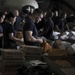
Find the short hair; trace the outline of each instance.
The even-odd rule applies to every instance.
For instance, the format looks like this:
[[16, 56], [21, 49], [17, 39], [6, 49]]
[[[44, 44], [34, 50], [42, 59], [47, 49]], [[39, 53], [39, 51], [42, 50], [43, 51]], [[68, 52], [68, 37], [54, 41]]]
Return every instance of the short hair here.
[[52, 17], [52, 11], [48, 11], [46, 15], [46, 18], [48, 18]]
[[33, 12], [33, 15], [38, 15], [43, 14], [43, 11], [42, 10], [37, 8], [37, 10], [36, 8]]
[[9, 12], [6, 16], [7, 19], [14, 18], [15, 17], [13, 13], [11, 12]]
[[0, 13], [0, 18], [3, 17], [4, 14], [1, 12]]
[[66, 13], [64, 11], [61, 15], [61, 18], [65, 16]]

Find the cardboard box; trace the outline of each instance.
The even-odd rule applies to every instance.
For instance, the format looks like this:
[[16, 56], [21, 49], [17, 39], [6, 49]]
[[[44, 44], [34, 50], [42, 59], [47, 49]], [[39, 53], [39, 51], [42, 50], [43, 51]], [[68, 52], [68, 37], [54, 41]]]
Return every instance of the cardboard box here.
[[2, 49], [1, 52], [3, 59], [12, 59], [10, 60], [17, 59], [24, 59], [24, 55], [22, 51], [21, 50], [13, 49]]
[[17, 75], [17, 71], [18, 67], [12, 67], [14, 66], [10, 67], [7, 66], [3, 68], [2, 75]]
[[30, 60], [28, 61], [33, 60], [37, 60], [41, 59], [42, 53], [42, 47], [34, 46], [22, 45], [21, 44], [20, 49], [24, 52], [25, 56], [25, 60], [27, 61]]
[[37, 51], [40, 52], [42, 51], [42, 47], [36, 46], [23, 45], [20, 45], [20, 49], [28, 52], [36, 52], [37, 54]]
[[2, 62], [3, 66], [19, 66], [23, 64], [24, 64], [25, 61], [23, 60], [18, 60], [20, 59], [16, 60], [7, 60], [3, 59]]
[[[46, 57], [48, 56], [43, 56], [43, 61], [45, 61], [48, 65], [51, 71], [52, 70], [54, 72], [58, 73], [58, 75], [75, 75], [75, 60], [71, 59], [66, 60], [65, 58], [66, 58], [65, 56], [63, 60], [59, 55], [58, 59], [56, 56], [52, 58]], [[69, 66], [65, 67], [67, 66], [63, 66], [58, 64], [53, 61], [57, 60], [60, 59], [60, 61], [64, 61], [65, 60], [69, 62], [71, 65], [66, 64]], [[65, 69], [67, 68], [68, 70]], [[62, 57], [63, 57], [63, 56], [62, 55]], [[70, 61], [68, 61], [68, 60], [69, 60]], [[65, 64], [65, 63], [64, 62], [64, 64]], [[72, 73], [71, 74], [71, 72], [72, 72]]]
[[52, 50], [47, 52], [49, 56], [65, 56], [69, 55], [69, 52], [65, 50], [57, 49], [52, 49]]
[[75, 68], [61, 68], [61, 72], [62, 71], [67, 75], [75, 75]]
[[72, 45], [66, 50], [69, 51], [70, 54], [74, 54], [75, 52], [75, 44]]
[[62, 50], [66, 50], [64, 46], [61, 41], [62, 40], [55, 40], [54, 45], [54, 47]]

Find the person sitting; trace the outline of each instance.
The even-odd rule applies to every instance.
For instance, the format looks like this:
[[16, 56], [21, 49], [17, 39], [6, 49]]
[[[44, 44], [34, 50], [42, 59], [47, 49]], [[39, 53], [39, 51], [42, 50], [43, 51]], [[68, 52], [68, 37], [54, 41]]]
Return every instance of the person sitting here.
[[52, 19], [53, 14], [52, 11], [48, 11], [50, 12], [47, 12], [46, 16], [46, 20], [45, 24], [43, 28], [43, 30], [40, 34], [40, 36], [44, 36], [46, 38], [50, 40], [53, 40], [53, 33], [54, 27], [54, 23]]
[[67, 23], [66, 18], [67, 14], [66, 13], [62, 13], [59, 21], [58, 28], [58, 32], [59, 30], [62, 34], [64, 31], [66, 27], [66, 30], [70, 31], [69, 27]]
[[14, 24], [14, 27], [16, 31], [22, 31], [23, 28], [21, 24], [22, 19], [19, 15], [19, 11], [18, 10], [14, 10], [13, 14], [16, 16], [16, 20]]
[[16, 42], [22, 42], [24, 41], [15, 37], [16, 36], [16, 32], [14, 28], [14, 24], [16, 20], [16, 18], [13, 14], [12, 12], [11, 12], [7, 14], [6, 19], [7, 17], [7, 21], [8, 22], [4, 23], [3, 29], [4, 41], [4, 48], [13, 48], [11, 49], [17, 48], [17, 46]]
[[40, 37], [38, 37], [38, 32], [36, 27], [35, 24], [36, 20], [38, 23], [41, 19], [42, 11], [39, 9], [35, 9], [31, 15], [28, 16], [30, 17], [28, 17], [26, 22], [23, 28], [23, 34], [24, 40], [24, 44], [34, 46], [39, 46], [40, 43], [43, 43], [43, 39]]
[[59, 15], [58, 11], [54, 11], [54, 15], [53, 15], [52, 19], [54, 23], [54, 30], [57, 31], [58, 31], [58, 27], [60, 15]]
[[0, 13], [0, 47], [1, 49], [3, 45], [2, 41], [3, 42], [2, 40], [3, 36], [3, 31], [2, 24], [1, 24], [4, 20], [3, 14], [4, 15], [1, 11]]
[[42, 17], [40, 22], [38, 23], [36, 22], [35, 24], [39, 34], [41, 31], [42, 31], [45, 24], [46, 18], [46, 12], [43, 12], [43, 15], [40, 17]]

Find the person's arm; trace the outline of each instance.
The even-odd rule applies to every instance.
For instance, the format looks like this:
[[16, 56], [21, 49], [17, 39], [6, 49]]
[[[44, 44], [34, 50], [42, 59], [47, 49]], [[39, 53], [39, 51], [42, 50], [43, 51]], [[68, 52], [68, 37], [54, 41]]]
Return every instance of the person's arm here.
[[0, 37], [3, 37], [3, 29], [1, 25], [0, 28]]
[[63, 31], [59, 29], [58, 25], [56, 25], [56, 28], [59, 33], [60, 31], [60, 37], [63, 33]]
[[43, 30], [39, 32], [39, 36], [41, 36], [47, 33], [47, 30], [43, 29], [41, 29]]
[[18, 42], [23, 42], [23, 40], [21, 39], [19, 39], [13, 36], [15, 35], [12, 33], [10, 33], [9, 36], [10, 39], [15, 41]]
[[56, 26], [55, 26], [57, 31], [61, 32], [61, 30], [59, 28], [57, 24]]
[[3, 37], [3, 33], [0, 33], [0, 37]]
[[68, 31], [70, 31], [67, 21], [65, 19], [65, 24]]
[[29, 41], [36, 42], [43, 43], [43, 40], [40, 38], [34, 38], [36, 37], [32, 36], [33, 32], [31, 31], [26, 31], [25, 34], [26, 39]]
[[70, 31], [68, 24], [66, 24], [67, 30]]
[[45, 23], [43, 28], [41, 32], [39, 32], [40, 36], [44, 35], [49, 31], [50, 27], [50, 21], [49, 21]]

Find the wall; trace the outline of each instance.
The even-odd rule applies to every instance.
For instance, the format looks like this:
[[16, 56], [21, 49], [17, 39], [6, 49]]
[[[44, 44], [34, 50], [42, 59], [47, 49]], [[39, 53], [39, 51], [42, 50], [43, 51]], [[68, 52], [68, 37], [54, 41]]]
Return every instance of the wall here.
[[[34, 0], [2, 0], [4, 1], [2, 6], [1, 4], [1, 9], [9, 8], [10, 10], [17, 9], [21, 10], [23, 6], [27, 5], [31, 5], [35, 7], [36, 8], [38, 8], [38, 5], [36, 1]], [[0, 0], [0, 4], [2, 1]]]

